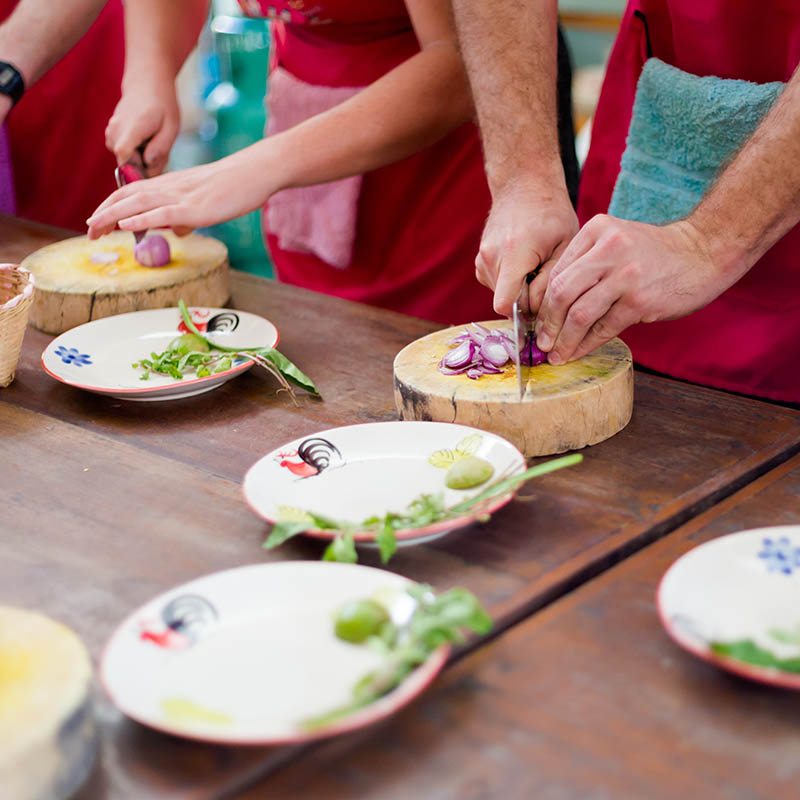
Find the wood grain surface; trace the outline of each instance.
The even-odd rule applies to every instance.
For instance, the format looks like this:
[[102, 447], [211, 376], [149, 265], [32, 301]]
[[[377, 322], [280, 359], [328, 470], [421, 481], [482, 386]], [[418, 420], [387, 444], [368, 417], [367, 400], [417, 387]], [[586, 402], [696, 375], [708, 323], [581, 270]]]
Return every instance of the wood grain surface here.
[[[134, 403], [95, 395], [52, 381], [40, 367], [41, 352], [52, 338], [29, 327], [14, 384], [0, 391], [0, 456], [6, 500], [1, 521], [5, 557], [0, 562], [0, 601], [44, 611], [79, 632], [96, 661], [110, 633], [131, 610], [154, 595], [190, 578], [231, 566], [271, 559], [319, 558], [324, 544], [298, 538], [269, 553], [260, 547], [269, 529], [244, 505], [240, 481], [251, 464], [285, 442], [334, 426], [398, 418], [393, 401], [392, 362], [399, 349], [437, 327], [431, 323], [234, 272], [232, 306], [268, 317], [281, 331], [280, 349], [316, 380], [325, 400], [302, 397], [298, 408], [277, 392], [268, 375], [253, 370], [207, 395], [161, 403]], [[499, 631], [525, 618], [782, 463], [800, 448], [800, 414], [794, 411], [649, 375], [636, 375], [636, 406], [630, 424], [614, 437], [584, 451], [584, 463], [539, 480], [485, 524], [468, 527], [430, 544], [401, 549], [390, 564], [391, 570], [439, 588], [465, 584], [489, 607]], [[102, 763], [86, 797], [219, 797], [304, 752], [205, 747], [158, 734], [125, 719], [100, 700], [104, 747]], [[0, 216], [0, 261], [15, 261], [66, 232]], [[376, 553], [364, 551], [361, 562], [376, 566]]]
[[381, 727], [333, 741], [235, 797], [243, 799], [300, 797], [385, 800], [423, 797], [427, 800], [483, 800], [529, 798], [568, 800], [674, 800], [678, 798], [796, 798], [800, 772], [796, 755], [800, 742], [800, 694], [750, 682], [722, 671], [679, 649], [661, 628], [655, 608], [655, 592], [661, 576], [677, 558], [700, 543], [724, 534], [766, 525], [797, 524], [800, 519], [800, 458], [795, 457], [649, 548], [580, 588], [455, 665], [430, 693]]

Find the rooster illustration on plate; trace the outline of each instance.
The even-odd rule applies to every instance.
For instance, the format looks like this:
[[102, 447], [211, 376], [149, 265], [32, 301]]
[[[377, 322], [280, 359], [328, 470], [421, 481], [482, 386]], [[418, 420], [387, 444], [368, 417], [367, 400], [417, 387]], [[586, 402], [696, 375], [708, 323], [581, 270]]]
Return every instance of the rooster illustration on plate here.
[[315, 476], [330, 468], [341, 466], [345, 463], [343, 456], [337, 447], [329, 440], [319, 437], [315, 437], [302, 441], [296, 451], [280, 453], [276, 459], [281, 467], [287, 469], [299, 479], [303, 479]]
[[143, 641], [148, 641], [160, 647], [171, 649], [183, 649], [194, 644], [204, 629], [216, 621], [218, 615], [214, 606], [200, 595], [187, 594], [175, 598], [165, 605], [161, 612], [161, 619], [156, 623], [149, 621], [140, 623], [139, 638]]

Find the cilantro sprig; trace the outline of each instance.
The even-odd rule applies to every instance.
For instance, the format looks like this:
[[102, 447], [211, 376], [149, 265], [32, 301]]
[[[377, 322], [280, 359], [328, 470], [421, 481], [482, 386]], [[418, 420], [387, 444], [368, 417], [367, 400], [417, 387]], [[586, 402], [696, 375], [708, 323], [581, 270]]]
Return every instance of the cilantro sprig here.
[[405, 624], [383, 623], [377, 631], [355, 646], [368, 646], [382, 654], [383, 662], [376, 670], [367, 674], [354, 685], [352, 702], [324, 714], [301, 722], [301, 727], [308, 731], [319, 730], [383, 697], [399, 685], [408, 674], [426, 661], [443, 644], [462, 644], [466, 640], [465, 630], [484, 635], [491, 630], [492, 621], [475, 596], [464, 587], [455, 587], [436, 596], [429, 585], [413, 584], [405, 590], [416, 602], [414, 611]]
[[426, 527], [440, 521], [453, 520], [469, 517], [479, 520], [488, 519], [486, 513], [495, 499], [515, 490], [528, 480], [582, 462], [582, 454], [571, 454], [533, 466], [519, 474], [501, 478], [491, 483], [479, 493], [449, 507], [444, 506], [444, 493], [423, 494], [414, 499], [403, 513], [389, 512], [382, 516], [373, 516], [359, 523], [338, 520], [310, 511], [306, 512], [303, 520], [277, 521], [263, 545], [267, 550], [278, 546], [294, 536], [310, 530], [321, 530], [335, 532], [335, 537], [324, 551], [323, 560], [357, 563], [354, 532], [373, 532], [375, 542], [379, 548], [382, 563], [387, 563], [397, 550], [396, 531]]
[[296, 405], [297, 401], [293, 385], [303, 389], [313, 395], [320, 396], [312, 380], [287, 358], [276, 349], [263, 347], [249, 348], [228, 347], [212, 341], [201, 333], [192, 320], [185, 302], [181, 299], [178, 304], [186, 329], [204, 345], [201, 350], [194, 349], [188, 352], [172, 343], [163, 353], [151, 352], [150, 357], [134, 362], [132, 366], [144, 370], [140, 380], [146, 380], [154, 373], [167, 375], [178, 380], [184, 379], [186, 372], [192, 371], [200, 378], [230, 370], [235, 360], [241, 358], [251, 360], [265, 369], [277, 379], [283, 390], [287, 391]]

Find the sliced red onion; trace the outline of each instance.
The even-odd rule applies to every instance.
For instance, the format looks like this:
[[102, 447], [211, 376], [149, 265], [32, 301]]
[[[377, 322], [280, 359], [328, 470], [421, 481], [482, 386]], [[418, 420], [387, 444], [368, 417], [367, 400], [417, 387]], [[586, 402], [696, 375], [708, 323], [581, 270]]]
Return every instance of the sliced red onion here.
[[101, 251], [91, 253], [90, 262], [94, 264], [98, 264], [107, 265], [116, 263], [119, 258], [119, 253], [115, 252]]
[[520, 352], [520, 363], [529, 366], [535, 366], [547, 361], [547, 354], [539, 349], [532, 334]]
[[452, 369], [456, 369], [469, 363], [473, 357], [474, 347], [471, 341], [464, 341], [446, 354], [442, 360], [444, 366]]
[[137, 262], [143, 266], [150, 267], [162, 267], [168, 264], [171, 259], [171, 255], [169, 245], [165, 237], [159, 234], [151, 234], [146, 237], [134, 247], [134, 256]]
[[[478, 323], [471, 323], [463, 332], [450, 340], [451, 349], [441, 360], [438, 366], [442, 374], [451, 375], [465, 374], [470, 378], [475, 380], [486, 374], [501, 374], [509, 360], [515, 357], [517, 350], [516, 340], [511, 331], [497, 328], [491, 330]], [[524, 347], [519, 349], [520, 360], [521, 364], [533, 366], [543, 363], [547, 360], [547, 355], [536, 346], [534, 337], [530, 335]]]
[[480, 352], [484, 360], [493, 366], [497, 367], [504, 366], [508, 361], [510, 356], [503, 343], [501, 337], [493, 337], [490, 335], [485, 338], [480, 348]]

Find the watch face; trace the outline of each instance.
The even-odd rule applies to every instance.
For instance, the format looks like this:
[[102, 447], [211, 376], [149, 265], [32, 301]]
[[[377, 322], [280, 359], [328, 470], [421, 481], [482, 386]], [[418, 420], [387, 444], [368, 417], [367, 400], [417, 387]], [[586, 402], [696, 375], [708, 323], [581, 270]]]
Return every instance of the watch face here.
[[3, 64], [0, 68], [0, 89], [10, 87], [14, 81], [16, 74], [14, 70], [10, 67]]

